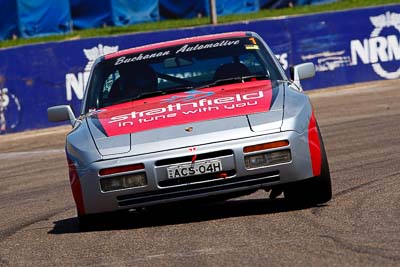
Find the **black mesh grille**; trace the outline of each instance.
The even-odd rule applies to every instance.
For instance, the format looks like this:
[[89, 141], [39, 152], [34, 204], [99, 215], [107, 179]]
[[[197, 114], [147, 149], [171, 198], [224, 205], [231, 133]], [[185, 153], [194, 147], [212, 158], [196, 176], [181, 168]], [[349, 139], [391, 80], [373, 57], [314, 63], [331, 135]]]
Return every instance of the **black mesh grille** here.
[[225, 171], [209, 174], [200, 175], [185, 177], [173, 179], [164, 180], [159, 182], [159, 186], [161, 187], [165, 187], [178, 185], [194, 183], [196, 182], [209, 181], [216, 179], [220, 179], [225, 172], [226, 174], [226, 179], [228, 179], [236, 174], [235, 170], [228, 170], [230, 171]]
[[260, 184], [275, 182], [280, 180], [279, 175], [279, 171], [270, 172], [241, 178], [231, 178], [220, 180], [212, 181], [208, 183], [190, 184], [186, 186], [170, 188], [161, 189], [155, 192], [147, 192], [138, 194], [134, 194], [118, 196], [117, 198], [119, 206], [126, 206], [144, 203], [154, 201], [164, 200], [178, 197], [189, 196], [205, 193], [211, 193], [217, 191], [238, 188], [249, 186], [256, 185], [262, 185]]

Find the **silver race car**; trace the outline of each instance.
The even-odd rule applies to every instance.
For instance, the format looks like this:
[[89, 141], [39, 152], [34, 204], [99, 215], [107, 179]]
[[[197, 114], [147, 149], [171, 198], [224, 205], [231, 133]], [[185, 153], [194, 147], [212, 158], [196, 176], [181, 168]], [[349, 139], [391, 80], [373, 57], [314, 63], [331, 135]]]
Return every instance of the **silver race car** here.
[[79, 222], [82, 227], [90, 225], [95, 214], [134, 209], [165, 203], [202, 198], [227, 198], [251, 193], [259, 189], [271, 191], [270, 197], [275, 198], [283, 192], [289, 203], [305, 203], [313, 205], [329, 201], [332, 195], [330, 174], [323, 143], [309, 98], [302, 92], [300, 80], [315, 76], [314, 64], [308, 62], [291, 68], [291, 80], [286, 76], [281, 66], [267, 45], [255, 32], [233, 32], [221, 34], [202, 36], [137, 47], [109, 54], [97, 59], [92, 69], [82, 104], [80, 115], [76, 118], [69, 105], [54, 106], [48, 109], [49, 121], [69, 121], [74, 129], [67, 135], [66, 149], [72, 193], [76, 204]]

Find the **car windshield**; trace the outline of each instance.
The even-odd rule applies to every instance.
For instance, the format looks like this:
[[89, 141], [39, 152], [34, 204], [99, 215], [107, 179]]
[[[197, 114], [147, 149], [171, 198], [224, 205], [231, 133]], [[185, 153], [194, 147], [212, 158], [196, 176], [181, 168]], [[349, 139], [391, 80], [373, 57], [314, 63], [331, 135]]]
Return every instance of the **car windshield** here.
[[260, 41], [254, 37], [239, 37], [234, 38], [218, 39], [172, 46], [125, 55], [102, 61], [94, 69], [89, 86], [86, 104], [86, 111], [105, 107], [129, 101], [184, 91], [231, 83], [235, 83], [260, 79], [281, 80], [282, 76], [270, 54]]

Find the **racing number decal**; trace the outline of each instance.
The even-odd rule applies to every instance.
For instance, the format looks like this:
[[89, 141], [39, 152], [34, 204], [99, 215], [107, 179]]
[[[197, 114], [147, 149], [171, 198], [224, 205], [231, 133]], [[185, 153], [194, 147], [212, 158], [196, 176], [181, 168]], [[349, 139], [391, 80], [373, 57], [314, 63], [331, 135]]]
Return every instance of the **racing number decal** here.
[[257, 43], [256, 44], [256, 39], [254, 37], [250, 37], [249, 40], [253, 43], [251, 44], [256, 45]]
[[247, 44], [245, 45], [245, 49], [250, 50], [258, 50], [259, 48], [258, 44], [257, 43], [255, 38], [254, 37], [250, 37], [249, 40], [251, 44]]

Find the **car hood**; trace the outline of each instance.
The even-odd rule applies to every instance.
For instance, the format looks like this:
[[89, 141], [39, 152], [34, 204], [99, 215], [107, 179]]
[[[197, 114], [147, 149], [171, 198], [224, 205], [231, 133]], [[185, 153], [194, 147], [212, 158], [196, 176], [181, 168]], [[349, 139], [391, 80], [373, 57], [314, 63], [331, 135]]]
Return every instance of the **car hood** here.
[[262, 80], [213, 87], [137, 100], [108, 107], [89, 113], [85, 119], [97, 148], [100, 154], [104, 156], [129, 153], [129, 155], [137, 155], [178, 148], [205, 144], [248, 137], [262, 133], [279, 132], [282, 123], [284, 90], [281, 83]]

